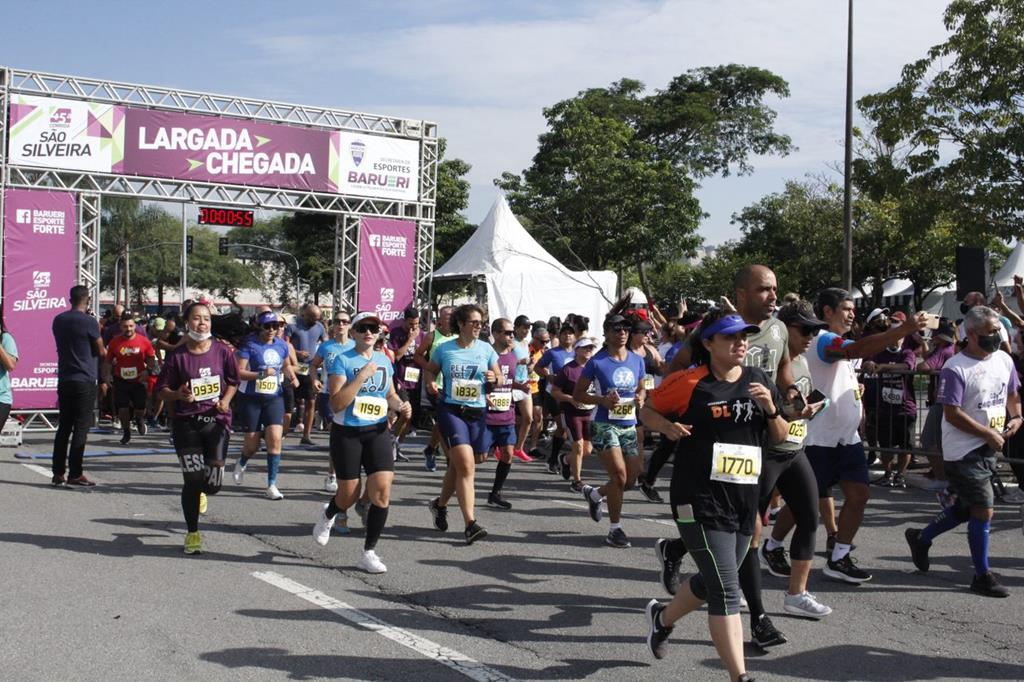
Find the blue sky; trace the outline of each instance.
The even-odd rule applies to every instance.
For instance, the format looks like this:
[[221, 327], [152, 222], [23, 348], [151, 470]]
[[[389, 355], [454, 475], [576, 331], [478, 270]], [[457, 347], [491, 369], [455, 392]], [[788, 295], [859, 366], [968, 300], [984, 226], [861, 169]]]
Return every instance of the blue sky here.
[[[398, 0], [284, 3], [259, 1], [85, 2], [4, 1], [4, 38], [0, 43], [0, 64], [37, 70], [329, 106], [433, 120], [449, 143], [449, 153], [473, 165], [471, 203], [466, 215], [473, 223], [482, 220], [497, 193], [491, 181], [503, 171], [528, 167], [544, 124], [541, 109], [584, 89], [632, 76], [657, 89], [686, 69], [732, 62], [766, 67], [790, 81], [791, 97], [771, 103], [778, 111], [777, 129], [792, 136], [799, 151], [787, 157], [758, 159], [752, 176], [706, 180], [698, 195], [708, 216], [700, 231], [710, 245], [738, 236], [729, 216], [769, 193], [781, 190], [785, 180], [815, 173], [841, 179], [832, 168], [842, 156], [846, 42], [846, 0], [662, 0], [556, 0], [540, 1]], [[855, 0], [855, 96], [877, 91], [897, 81], [901, 67], [944, 39], [943, 0]]]

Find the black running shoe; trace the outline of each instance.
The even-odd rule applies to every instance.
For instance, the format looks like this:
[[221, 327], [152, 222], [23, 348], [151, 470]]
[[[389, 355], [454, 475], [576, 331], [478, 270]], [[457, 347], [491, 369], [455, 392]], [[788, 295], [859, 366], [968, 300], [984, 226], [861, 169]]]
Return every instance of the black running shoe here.
[[646, 605], [645, 612], [649, 630], [647, 638], [647, 644], [652, 654], [657, 659], [663, 659], [667, 652], [667, 641], [674, 628], [665, 626], [659, 624], [659, 617], [666, 607], [661, 605], [657, 600], [653, 599]]
[[646, 479], [638, 478], [637, 482], [640, 490], [647, 500], [656, 503], [664, 503], [663, 499], [655, 488], [647, 483]]
[[560, 469], [560, 473], [563, 479], [567, 481], [570, 479], [571, 472], [569, 463], [567, 457], [565, 453], [560, 453], [558, 459]]
[[595, 489], [594, 486], [584, 485], [581, 492], [589, 507], [589, 512], [593, 521], [598, 522], [600, 521], [602, 516], [601, 505], [601, 501], [594, 502], [591, 497], [591, 491]]
[[925, 544], [921, 539], [921, 530], [910, 528], [905, 531], [905, 537], [910, 549], [912, 560], [915, 566], [920, 572], [924, 573], [928, 572], [930, 565], [930, 561], [928, 553], [931, 544]]
[[611, 529], [606, 537], [606, 544], [616, 548], [629, 548], [631, 545], [627, 537], [621, 528]]
[[144, 418], [137, 418], [135, 421], [137, 430], [139, 434], [145, 436], [148, 432], [148, 426]]
[[828, 560], [823, 572], [827, 576], [836, 580], [852, 584], [858, 584], [872, 580], [872, 575], [857, 566], [855, 561], [851, 558], [853, 554], [849, 553], [838, 561]]
[[476, 522], [474, 521], [469, 524], [465, 530], [465, 538], [467, 544], [471, 544], [486, 537], [488, 532]]
[[557, 461], [549, 458], [547, 462], [547, 472], [556, 475], [560, 473], [559, 465]]
[[445, 507], [438, 506], [438, 498], [434, 498], [429, 503], [428, 507], [432, 515], [434, 527], [439, 531], [444, 532], [448, 530], [447, 512], [447, 508]]
[[761, 545], [761, 558], [763, 559], [770, 574], [777, 577], [785, 578], [789, 578], [791, 574], [791, 567], [787, 559], [787, 550], [781, 545], [774, 550], [769, 551], [766, 544]]
[[[576, 481], [571, 481], [569, 486], [570, 490], [574, 493], [582, 493], [583, 485], [581, 481]], [[1024, 507], [1021, 508], [1024, 509]]]
[[681, 559], [675, 560], [668, 557], [667, 552], [670, 540], [659, 538], [655, 544], [655, 550], [657, 559], [659, 563], [660, 575], [660, 580], [663, 587], [669, 595], [675, 595], [680, 581], [679, 570], [681, 563]]
[[488, 506], [498, 508], [505, 510], [510, 510], [513, 506], [503, 499], [500, 494], [492, 494], [488, 496], [487, 504]]
[[532, 459], [537, 460], [544, 459], [544, 455], [539, 447], [535, 447], [528, 452], [528, 454]]
[[975, 576], [972, 581], [970, 588], [971, 591], [979, 595], [998, 598], [1005, 598], [1009, 596], [1009, 591], [1006, 587], [999, 583], [995, 574], [990, 571], [981, 576]]
[[753, 643], [763, 649], [784, 644], [789, 640], [778, 630], [775, 627], [767, 615], [763, 614], [757, 622], [753, 624], [751, 630]]
[[131, 439], [131, 434], [130, 430], [124, 430], [122, 436], [120, 440], [120, 444], [125, 445], [129, 443]]

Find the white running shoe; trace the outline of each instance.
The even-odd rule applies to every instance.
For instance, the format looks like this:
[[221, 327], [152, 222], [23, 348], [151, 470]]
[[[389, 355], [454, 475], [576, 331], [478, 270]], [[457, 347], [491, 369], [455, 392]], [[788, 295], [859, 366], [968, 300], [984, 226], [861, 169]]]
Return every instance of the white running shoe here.
[[236, 485], [241, 485], [243, 482], [245, 470], [245, 467], [238, 462], [236, 462], [234, 466], [232, 475], [234, 481]]
[[336, 493], [338, 489], [337, 479], [335, 475], [330, 475], [325, 477], [324, 482], [324, 491], [332, 493]]
[[284, 496], [279, 490], [276, 485], [269, 485], [266, 490], [266, 495], [268, 499], [273, 500], [280, 500], [284, 498]]
[[787, 613], [816, 620], [824, 617], [832, 613], [832, 609], [829, 607], [820, 603], [812, 593], [805, 591], [801, 594], [795, 595], [785, 594], [784, 601], [784, 609]]
[[328, 519], [324, 513], [328, 506], [326, 502], [318, 513], [317, 521], [311, 534], [318, 545], [324, 546], [328, 543], [333, 526], [335, 522], [335, 518]]
[[373, 550], [365, 550], [359, 560], [358, 567], [367, 572], [373, 574], [385, 573], [388, 570], [386, 566], [376, 554]]

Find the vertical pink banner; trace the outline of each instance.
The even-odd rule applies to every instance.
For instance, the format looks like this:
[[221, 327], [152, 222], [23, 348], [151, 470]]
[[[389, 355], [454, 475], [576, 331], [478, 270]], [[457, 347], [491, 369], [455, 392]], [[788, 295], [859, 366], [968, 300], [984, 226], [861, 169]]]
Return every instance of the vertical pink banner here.
[[76, 260], [77, 230], [76, 197], [74, 193], [10, 189], [5, 192], [4, 211], [4, 248], [3, 315], [6, 328], [14, 336], [20, 355], [16, 368], [11, 374], [14, 409], [55, 409], [57, 405], [57, 354], [51, 330], [53, 317], [69, 308], [68, 297], [70, 288], [76, 284]]
[[357, 302], [358, 311], [374, 311], [388, 325], [401, 318], [403, 310], [413, 301], [415, 288], [415, 252], [416, 222], [378, 218], [363, 218], [360, 227], [358, 297]]

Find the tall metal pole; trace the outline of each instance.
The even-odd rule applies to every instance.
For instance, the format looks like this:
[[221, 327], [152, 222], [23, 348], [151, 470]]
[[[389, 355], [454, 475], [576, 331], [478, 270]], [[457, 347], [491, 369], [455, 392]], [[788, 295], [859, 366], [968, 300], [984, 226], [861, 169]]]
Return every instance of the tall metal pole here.
[[125, 294], [125, 300], [124, 304], [126, 309], [130, 309], [131, 305], [130, 274], [130, 244], [126, 245], [124, 272]]
[[182, 231], [181, 256], [181, 291], [180, 304], [183, 305], [187, 297], [187, 269], [188, 265], [187, 256], [187, 233], [186, 210], [187, 203], [182, 203]]
[[[845, 142], [844, 173], [844, 203], [843, 230], [844, 240], [842, 266], [842, 286], [848, 291], [852, 290], [852, 269], [853, 247], [852, 222], [852, 137], [853, 115], [853, 0], [848, 0], [848, 43], [846, 95]], [[880, 282], [875, 284], [880, 287]]]

